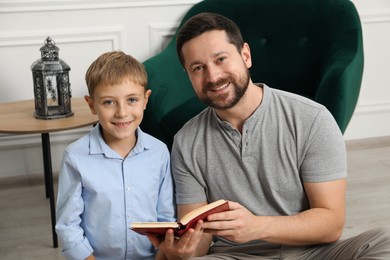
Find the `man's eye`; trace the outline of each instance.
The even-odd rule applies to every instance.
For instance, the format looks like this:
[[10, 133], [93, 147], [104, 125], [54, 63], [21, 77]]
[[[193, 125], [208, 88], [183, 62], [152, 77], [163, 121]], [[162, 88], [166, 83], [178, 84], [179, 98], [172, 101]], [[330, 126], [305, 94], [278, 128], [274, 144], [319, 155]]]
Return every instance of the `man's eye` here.
[[217, 59], [218, 64], [219, 63], [223, 62], [226, 58], [227, 57], [221, 57]]
[[202, 70], [205, 68], [202, 66], [197, 66], [193, 67], [192, 71], [195, 72], [197, 72]]

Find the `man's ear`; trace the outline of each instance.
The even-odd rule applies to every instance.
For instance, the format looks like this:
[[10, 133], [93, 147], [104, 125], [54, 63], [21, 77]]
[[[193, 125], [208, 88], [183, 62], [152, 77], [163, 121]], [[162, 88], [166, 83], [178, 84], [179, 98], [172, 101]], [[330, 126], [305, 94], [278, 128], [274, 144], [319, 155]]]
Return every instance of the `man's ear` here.
[[241, 51], [241, 55], [243, 59], [245, 64], [246, 64], [247, 68], [250, 68], [252, 66], [251, 55], [250, 48], [248, 43], [244, 43], [243, 47]]
[[96, 112], [94, 108], [94, 103], [93, 99], [89, 96], [85, 95], [84, 98], [88, 105], [92, 114], [96, 115]]

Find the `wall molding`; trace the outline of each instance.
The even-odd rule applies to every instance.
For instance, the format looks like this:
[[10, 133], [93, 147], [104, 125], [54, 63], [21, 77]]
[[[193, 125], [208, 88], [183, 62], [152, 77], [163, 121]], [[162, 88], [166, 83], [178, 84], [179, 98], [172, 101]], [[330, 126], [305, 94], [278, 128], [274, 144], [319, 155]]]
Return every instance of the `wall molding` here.
[[0, 33], [0, 47], [8, 47], [38, 45], [43, 45], [43, 39], [49, 35], [54, 39], [56, 43], [80, 43], [91, 42], [110, 41], [113, 49], [119, 49], [123, 46], [124, 32], [124, 26], [107, 26], [105, 27], [90, 27], [54, 30], [30, 31], [20, 31], [9, 33]]
[[177, 29], [179, 25], [179, 23], [152, 23], [150, 24], [149, 25], [149, 32], [150, 52], [151, 56], [161, 52], [167, 45], [175, 34]]
[[371, 9], [369, 10], [363, 10], [359, 12], [359, 13], [362, 23], [368, 23], [366, 24], [373, 23], [377, 23], [390, 22], [390, 9]]
[[123, 8], [146, 7], [171, 6], [192, 5], [201, 1], [201, 0], [138, 0], [118, 0], [114, 1], [94, 0], [67, 0], [69, 1], [61, 0], [35, 0], [31, 1], [23, 0], [0, 0], [0, 13], [29, 12], [54, 11], [88, 10], [101, 9], [114, 9]]
[[390, 113], [390, 102], [374, 102], [376, 103], [366, 104], [361, 104], [356, 107], [355, 111], [355, 115], [360, 115], [375, 114]]
[[356, 150], [369, 149], [383, 147], [389, 146], [390, 144], [390, 136], [381, 136], [383, 137], [366, 138], [362, 139], [348, 140], [345, 141], [347, 151], [352, 151]]
[[[0, 13], [15, 13], [32, 12], [55, 11], [91, 10], [100, 9], [110, 9], [142, 7], [180, 6], [191, 6], [201, 1], [202, 0], [117, 0], [113, 1], [103, 0], [0, 0]], [[374, 9], [358, 10], [363, 23], [367, 23], [386, 22], [390, 21], [390, 9], [383, 8], [385, 9]]]

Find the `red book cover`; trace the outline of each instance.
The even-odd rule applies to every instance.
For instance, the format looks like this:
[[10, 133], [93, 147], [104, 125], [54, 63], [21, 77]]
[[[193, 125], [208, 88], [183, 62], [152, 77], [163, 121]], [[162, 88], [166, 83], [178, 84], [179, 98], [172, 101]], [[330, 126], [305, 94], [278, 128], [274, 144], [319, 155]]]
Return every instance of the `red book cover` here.
[[208, 215], [216, 213], [230, 210], [229, 207], [228, 201], [224, 200], [218, 200], [194, 210], [189, 212], [181, 218], [179, 222], [133, 222], [131, 225], [131, 229], [136, 232], [143, 235], [150, 233], [161, 235], [165, 235], [166, 231], [169, 229], [173, 229], [176, 236], [180, 236], [184, 233], [190, 228], [193, 228], [199, 220], [206, 221]]

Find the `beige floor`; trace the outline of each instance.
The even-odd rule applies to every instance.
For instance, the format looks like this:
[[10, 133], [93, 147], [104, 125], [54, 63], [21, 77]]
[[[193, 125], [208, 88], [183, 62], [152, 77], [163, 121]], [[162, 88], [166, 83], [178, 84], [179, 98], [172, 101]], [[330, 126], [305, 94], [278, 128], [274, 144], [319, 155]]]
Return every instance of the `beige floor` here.
[[[13, 260], [27, 259], [32, 260], [49, 260], [61, 259], [60, 250], [52, 248], [49, 207], [49, 201], [45, 198], [43, 185], [41, 176], [0, 180], [0, 259]], [[349, 170], [347, 200], [347, 221], [343, 237], [348, 237], [362, 232], [370, 228], [380, 226], [390, 225], [390, 137], [374, 142], [348, 143], [348, 162]]]

